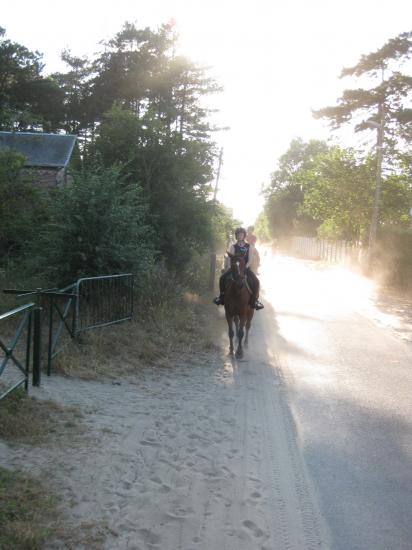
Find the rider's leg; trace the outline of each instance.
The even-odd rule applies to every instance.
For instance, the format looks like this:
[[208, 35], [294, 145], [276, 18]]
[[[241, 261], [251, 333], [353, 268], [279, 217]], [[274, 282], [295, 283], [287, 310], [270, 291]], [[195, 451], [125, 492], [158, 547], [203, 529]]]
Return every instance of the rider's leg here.
[[226, 282], [226, 278], [230, 270], [229, 270], [224, 273], [221, 276], [219, 280], [219, 289], [220, 293], [218, 297], [214, 298], [213, 301], [216, 305], [224, 305], [224, 293]]
[[252, 294], [250, 301], [250, 307], [251, 307], [257, 310], [261, 309], [265, 306], [257, 299], [259, 298], [260, 284], [259, 280], [255, 274], [252, 270], [248, 269], [248, 280], [250, 284], [251, 288]]

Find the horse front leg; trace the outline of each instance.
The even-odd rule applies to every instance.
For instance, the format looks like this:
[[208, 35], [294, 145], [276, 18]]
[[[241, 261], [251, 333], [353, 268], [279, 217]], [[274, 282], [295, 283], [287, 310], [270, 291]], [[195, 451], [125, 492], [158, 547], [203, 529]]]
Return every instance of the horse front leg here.
[[236, 335], [238, 335], [239, 329], [239, 318], [236, 314], [233, 319], [234, 319], [235, 329]]
[[236, 357], [238, 358], [242, 358], [243, 356], [242, 339], [243, 341], [245, 323], [246, 321], [246, 317], [242, 315], [239, 319], [239, 326], [237, 335], [238, 337], [238, 346], [236, 352]]
[[234, 350], [233, 339], [234, 335], [233, 326], [233, 316], [226, 312], [226, 318], [228, 326], [228, 332], [230, 344], [229, 354], [232, 355], [234, 354]]
[[244, 344], [246, 348], [248, 345], [248, 341], [249, 331], [251, 326], [251, 322], [254, 314], [254, 310], [251, 308], [250, 307], [247, 316], [245, 327], [246, 328], [245, 339]]

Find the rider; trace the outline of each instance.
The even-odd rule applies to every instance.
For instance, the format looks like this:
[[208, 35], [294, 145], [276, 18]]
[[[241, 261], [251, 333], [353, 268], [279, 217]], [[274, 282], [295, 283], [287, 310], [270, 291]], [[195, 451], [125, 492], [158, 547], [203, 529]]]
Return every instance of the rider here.
[[[250, 307], [259, 310], [265, 306], [258, 300], [260, 283], [256, 275], [253, 273], [249, 267], [249, 253], [250, 245], [245, 241], [246, 237], [246, 229], [240, 227], [235, 230], [236, 243], [231, 245], [229, 252], [234, 255], [237, 254], [245, 256], [246, 262], [246, 269], [247, 279], [251, 288], [252, 294], [250, 301]], [[227, 279], [231, 273], [230, 268], [221, 275], [219, 282], [220, 295], [212, 301], [217, 305], [224, 305], [224, 295]]]
[[247, 229], [246, 242], [250, 244], [249, 255], [249, 267], [253, 273], [258, 274], [258, 269], [260, 265], [260, 258], [259, 253], [256, 247], [256, 243], [257, 239], [254, 233], [254, 226], [249, 226]]
[[255, 235], [254, 234], [254, 226], [249, 226], [247, 229], [246, 241], [251, 245], [255, 246], [257, 239]]

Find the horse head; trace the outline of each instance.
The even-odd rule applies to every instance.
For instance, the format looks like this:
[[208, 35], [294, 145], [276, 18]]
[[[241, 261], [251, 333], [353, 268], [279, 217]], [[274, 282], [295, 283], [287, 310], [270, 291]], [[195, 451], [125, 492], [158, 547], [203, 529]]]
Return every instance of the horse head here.
[[244, 255], [240, 254], [232, 254], [229, 252], [227, 252], [228, 256], [230, 259], [230, 268], [232, 272], [235, 281], [241, 288], [245, 284], [246, 268], [246, 260]]

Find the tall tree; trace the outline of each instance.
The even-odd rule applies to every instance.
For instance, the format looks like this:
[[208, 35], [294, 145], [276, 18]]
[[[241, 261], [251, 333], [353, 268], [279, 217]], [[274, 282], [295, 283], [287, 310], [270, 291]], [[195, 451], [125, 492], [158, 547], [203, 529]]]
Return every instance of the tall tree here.
[[95, 109], [91, 97], [91, 88], [92, 68], [91, 63], [87, 57], [83, 57], [73, 56], [69, 50], [62, 51], [61, 59], [67, 65], [69, 70], [66, 72], [61, 72], [53, 74], [53, 79], [57, 82], [62, 92], [63, 116], [61, 123], [62, 128], [68, 133], [77, 135], [87, 138], [94, 129], [94, 113]]
[[316, 179], [315, 164], [316, 159], [319, 154], [328, 151], [328, 146], [324, 141], [312, 140], [306, 143], [299, 138], [292, 141], [287, 152], [280, 157], [277, 170], [273, 172], [269, 186], [264, 191], [266, 200], [265, 205], [265, 212], [268, 222], [268, 226], [272, 237], [288, 235], [303, 231], [313, 233], [316, 228], [316, 222], [300, 209], [304, 199], [304, 189], [308, 189]]
[[[279, 169], [273, 173], [271, 184], [265, 191], [266, 197], [264, 211], [272, 238], [291, 234], [318, 235], [327, 238], [340, 238], [350, 240], [365, 240], [369, 229], [375, 179], [375, 163], [372, 154], [365, 158], [360, 158], [353, 149], [344, 149], [314, 140], [305, 143], [301, 140], [293, 140], [289, 149], [279, 160]], [[392, 174], [384, 177], [381, 207], [381, 221], [385, 227], [400, 228], [408, 226], [408, 211], [412, 202], [412, 188], [407, 174]]]
[[208, 113], [202, 102], [205, 95], [216, 92], [220, 89], [213, 80], [208, 78], [204, 70], [183, 57], [176, 57], [174, 49], [175, 35], [169, 25], [164, 25], [156, 32], [149, 29], [140, 30], [128, 23], [106, 46], [106, 50], [95, 62], [96, 75], [92, 81], [93, 103], [100, 109], [109, 108], [96, 116], [99, 121], [95, 150], [107, 165], [121, 161], [124, 176], [139, 181], [149, 201], [151, 215], [158, 237], [158, 246], [171, 263], [178, 265], [188, 259], [193, 249], [211, 242], [213, 234], [210, 216], [212, 211], [209, 204], [210, 182], [213, 177], [214, 145], [211, 139], [212, 129], [207, 119]]
[[319, 224], [317, 230], [318, 235], [322, 237], [344, 239], [351, 241], [358, 241], [364, 238], [370, 223], [370, 215], [373, 197], [374, 173], [374, 160], [370, 157], [365, 161], [358, 159], [354, 151], [350, 149], [342, 149], [338, 147], [332, 147], [326, 152], [319, 154], [316, 158], [313, 172], [316, 176], [305, 190], [302, 211], [307, 213]]
[[365, 88], [348, 89], [344, 91], [336, 106], [326, 107], [313, 112], [316, 118], [324, 118], [329, 120], [333, 128], [338, 128], [346, 123], [355, 121], [355, 131], [363, 131], [384, 123], [385, 129], [385, 142], [392, 152], [398, 150], [399, 139], [410, 143], [412, 135], [411, 125], [412, 121], [412, 110], [407, 106], [412, 97], [412, 76], [401, 72], [401, 67], [410, 57], [412, 53], [412, 31], [401, 34], [395, 38], [391, 39], [375, 52], [362, 56], [356, 65], [342, 70], [341, 77], [366, 77], [369, 87]]
[[52, 78], [47, 78], [42, 76], [43, 67], [42, 56], [39, 52], [32, 52], [23, 46], [4, 38], [5, 30], [0, 28], [0, 129], [7, 130], [34, 130], [53, 131], [58, 128], [61, 115], [61, 109], [62, 93], [57, 84]]

